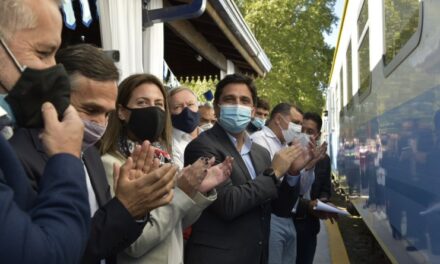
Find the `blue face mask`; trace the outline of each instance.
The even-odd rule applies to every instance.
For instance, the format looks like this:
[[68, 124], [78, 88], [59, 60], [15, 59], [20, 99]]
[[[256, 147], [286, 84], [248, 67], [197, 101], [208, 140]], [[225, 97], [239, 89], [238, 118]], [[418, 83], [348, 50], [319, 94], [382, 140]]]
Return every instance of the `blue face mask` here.
[[5, 97], [8, 95], [6, 94], [0, 94], [0, 107], [3, 108], [4, 111], [6, 111], [7, 115], [12, 122], [15, 123], [15, 117], [11, 108], [9, 104], [5, 99]]
[[244, 131], [250, 122], [251, 118], [252, 108], [240, 105], [220, 105], [220, 116], [218, 122], [227, 132], [235, 134]]
[[252, 121], [251, 123], [257, 128], [260, 129], [262, 129], [266, 122], [266, 120], [264, 119], [260, 119], [262, 118], [255, 117]]

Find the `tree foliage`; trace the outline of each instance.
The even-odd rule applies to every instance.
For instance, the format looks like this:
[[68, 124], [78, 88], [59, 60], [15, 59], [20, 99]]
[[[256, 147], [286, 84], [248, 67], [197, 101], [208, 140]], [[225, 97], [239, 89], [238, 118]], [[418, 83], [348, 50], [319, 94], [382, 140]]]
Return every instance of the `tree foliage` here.
[[330, 33], [331, 27], [337, 20], [332, 10], [336, 0], [235, 0], [245, 19], [271, 61], [273, 68], [265, 77], [256, 79], [259, 90], [259, 95], [270, 100], [273, 105], [282, 102], [292, 102], [307, 111], [321, 112], [324, 105], [324, 98], [323, 91], [326, 87], [333, 57], [333, 49], [324, 42], [323, 32]]

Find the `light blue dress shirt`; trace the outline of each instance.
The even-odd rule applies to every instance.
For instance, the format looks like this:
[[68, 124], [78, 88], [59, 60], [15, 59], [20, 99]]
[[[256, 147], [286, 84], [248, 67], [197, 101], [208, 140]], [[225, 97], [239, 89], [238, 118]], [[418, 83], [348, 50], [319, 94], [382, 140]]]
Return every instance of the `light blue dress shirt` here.
[[[252, 179], [255, 179], [257, 175], [253, 164], [251, 158], [250, 153], [252, 145], [252, 141], [248, 133], [246, 132], [245, 131], [244, 139], [244, 143], [240, 151], [240, 154], [243, 160]], [[228, 133], [227, 134], [228, 136], [231, 141], [236, 148], [237, 146], [237, 139]]]

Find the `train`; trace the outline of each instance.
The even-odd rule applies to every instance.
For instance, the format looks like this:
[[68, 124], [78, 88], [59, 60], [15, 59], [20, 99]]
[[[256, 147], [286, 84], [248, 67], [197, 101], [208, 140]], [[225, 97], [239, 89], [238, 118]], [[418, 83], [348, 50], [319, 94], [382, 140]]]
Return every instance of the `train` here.
[[393, 263], [440, 263], [440, 154], [440, 26], [440, 0], [345, 0], [328, 87], [326, 91], [326, 116], [323, 135], [329, 144], [329, 154], [331, 158], [333, 180], [337, 191], [348, 199], [362, 218]]

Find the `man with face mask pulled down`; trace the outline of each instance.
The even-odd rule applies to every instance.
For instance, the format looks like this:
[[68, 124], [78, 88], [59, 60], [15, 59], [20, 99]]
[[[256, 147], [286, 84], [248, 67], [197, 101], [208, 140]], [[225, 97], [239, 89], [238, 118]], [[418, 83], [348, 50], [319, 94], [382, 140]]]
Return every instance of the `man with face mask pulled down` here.
[[[57, 62], [62, 63], [68, 72], [72, 87], [71, 96], [71, 101], [83, 122], [85, 127], [81, 158], [84, 164], [92, 221], [91, 232], [82, 263], [99, 263], [103, 259], [108, 263], [115, 263], [117, 254], [135, 241], [140, 235], [146, 223], [146, 212], [152, 209], [141, 202], [147, 194], [144, 189], [117, 183], [116, 197], [111, 198], [110, 189], [102, 162], [98, 150], [94, 145], [100, 140], [106, 129], [108, 114], [115, 109], [115, 103], [117, 95], [117, 83], [119, 76], [118, 71], [112, 60], [106, 56], [104, 52], [93, 46], [86, 44], [80, 44], [60, 50], [56, 56]], [[17, 129], [11, 141], [27, 171], [29, 177], [33, 180], [35, 189], [39, 189], [39, 182], [46, 162], [47, 156], [38, 137], [39, 131], [35, 129]], [[143, 210], [136, 209], [143, 206]]]
[[19, 127], [41, 127], [40, 138], [48, 155], [47, 163], [40, 181], [41, 188], [38, 193], [33, 192], [24, 169], [8, 142], [0, 134], [0, 259], [2, 263], [78, 263], [84, 250], [89, 232], [90, 216], [84, 172], [79, 158], [83, 133], [83, 125], [75, 109], [69, 105], [70, 88], [67, 76], [62, 66], [55, 66], [54, 54], [60, 43], [62, 21], [56, 0], [1, 0], [0, 5], [0, 82], [0, 112], [4, 113], [0, 127], [3, 132], [4, 125]]

